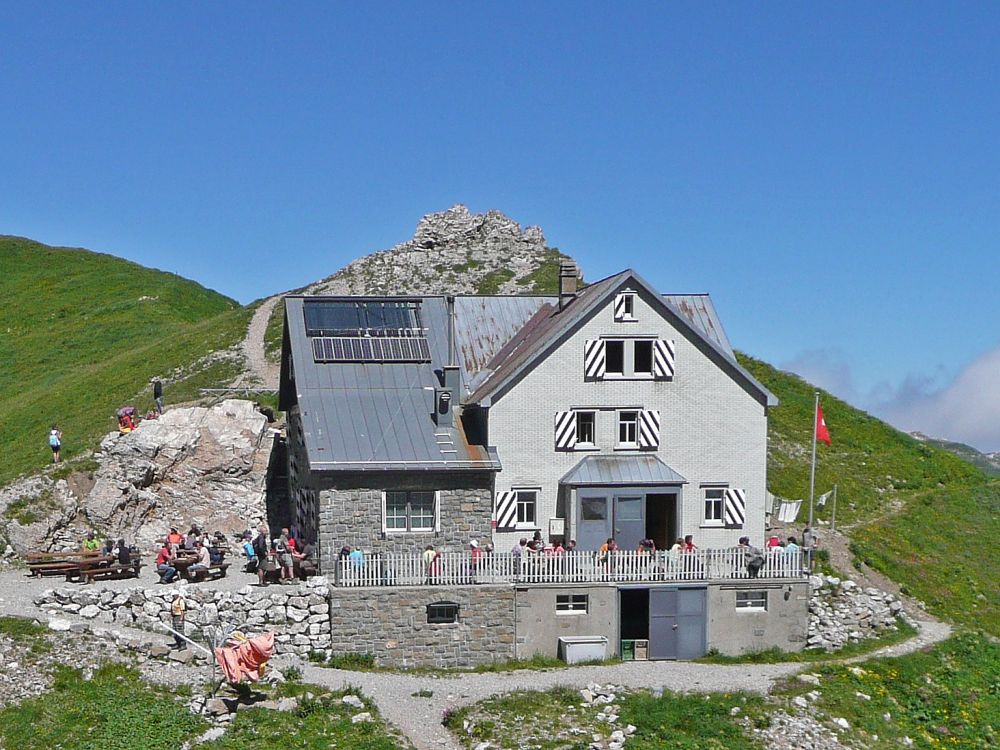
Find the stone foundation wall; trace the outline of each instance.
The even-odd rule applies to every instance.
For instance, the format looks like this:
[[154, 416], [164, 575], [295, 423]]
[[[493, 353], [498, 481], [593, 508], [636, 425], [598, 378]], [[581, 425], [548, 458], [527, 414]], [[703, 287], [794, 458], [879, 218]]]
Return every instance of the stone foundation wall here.
[[94, 621], [138, 628], [167, 635], [156, 622], [170, 623], [170, 604], [177, 590], [183, 592], [187, 606], [186, 628], [188, 636], [198, 641], [199, 626], [223, 623], [245, 625], [250, 632], [272, 630], [276, 632], [276, 652], [307, 655], [311, 651], [324, 651], [330, 648], [330, 595], [326, 580], [315, 577], [304, 584], [282, 587], [278, 591], [247, 586], [237, 592], [214, 590], [189, 586], [123, 590], [62, 588], [46, 591], [35, 599], [35, 606], [53, 613], [73, 614]]
[[[429, 586], [401, 589], [332, 589], [330, 607], [332, 653], [372, 653], [380, 665], [399, 667], [428, 666], [445, 667], [464, 666], [507, 661], [515, 656], [514, 589], [510, 586], [482, 586], [448, 587]], [[427, 604], [445, 601], [459, 604], [459, 622], [447, 624], [427, 624]]]
[[893, 594], [871, 587], [863, 588], [849, 579], [821, 575], [810, 577], [811, 596], [809, 606], [810, 618], [807, 644], [809, 648], [823, 648], [830, 651], [837, 650], [848, 643], [876, 637], [888, 630], [897, 630], [897, 617], [913, 624], [904, 611], [902, 603]]
[[[404, 474], [381, 472], [377, 474], [356, 474], [337, 478], [336, 485], [323, 488], [319, 493], [319, 541], [321, 566], [326, 573], [333, 570], [332, 564], [343, 546], [359, 547], [367, 554], [378, 552], [420, 552], [430, 543], [441, 551], [460, 551], [468, 548], [469, 540], [474, 538], [483, 543], [490, 540], [491, 530], [493, 476], [489, 473], [454, 474], [450, 473]], [[434, 532], [383, 532], [383, 493], [387, 490], [429, 490], [438, 492], [439, 531]]]

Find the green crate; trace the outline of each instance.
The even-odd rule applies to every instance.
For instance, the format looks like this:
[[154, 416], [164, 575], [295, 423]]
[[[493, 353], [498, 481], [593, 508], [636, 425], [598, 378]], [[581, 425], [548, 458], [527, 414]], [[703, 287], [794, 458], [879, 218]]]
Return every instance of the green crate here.
[[624, 661], [630, 661], [635, 660], [635, 648], [636, 640], [622, 640], [620, 649], [621, 659]]

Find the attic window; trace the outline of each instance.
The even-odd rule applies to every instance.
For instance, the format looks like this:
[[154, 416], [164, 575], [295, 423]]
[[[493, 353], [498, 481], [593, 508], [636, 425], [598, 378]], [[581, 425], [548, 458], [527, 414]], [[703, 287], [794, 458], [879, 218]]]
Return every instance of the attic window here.
[[422, 334], [418, 301], [306, 301], [303, 306], [306, 334], [311, 337], [320, 336], [330, 337], [357, 336], [386, 337], [407, 337]]

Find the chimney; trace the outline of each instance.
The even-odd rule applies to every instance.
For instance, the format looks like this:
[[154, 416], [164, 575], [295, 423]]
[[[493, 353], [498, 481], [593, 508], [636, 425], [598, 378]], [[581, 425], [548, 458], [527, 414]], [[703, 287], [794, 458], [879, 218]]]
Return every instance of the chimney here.
[[565, 258], [560, 261], [559, 278], [559, 309], [562, 310], [576, 297], [578, 277], [577, 266], [573, 260]]
[[443, 387], [436, 390], [435, 417], [439, 427], [453, 427], [455, 422], [455, 411], [458, 406], [460, 394], [460, 373], [455, 357], [455, 319], [454, 296], [446, 296], [448, 327], [448, 362], [443, 368]]

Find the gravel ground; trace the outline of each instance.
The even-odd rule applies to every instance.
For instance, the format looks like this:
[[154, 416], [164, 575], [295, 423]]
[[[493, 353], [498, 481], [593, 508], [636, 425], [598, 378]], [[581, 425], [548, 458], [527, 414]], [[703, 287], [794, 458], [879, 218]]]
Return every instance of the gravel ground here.
[[258, 385], [263, 388], [278, 388], [279, 366], [269, 361], [265, 355], [264, 338], [268, 322], [275, 306], [281, 298], [280, 295], [265, 300], [257, 309], [251, 319], [246, 336], [240, 345], [245, 359], [245, 371], [234, 385], [239, 386]]

